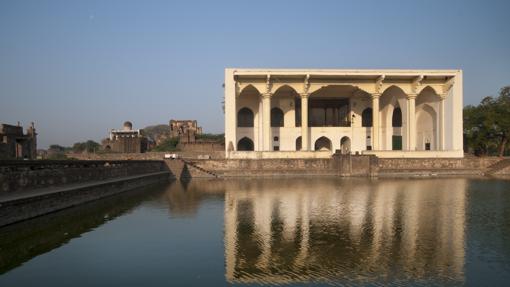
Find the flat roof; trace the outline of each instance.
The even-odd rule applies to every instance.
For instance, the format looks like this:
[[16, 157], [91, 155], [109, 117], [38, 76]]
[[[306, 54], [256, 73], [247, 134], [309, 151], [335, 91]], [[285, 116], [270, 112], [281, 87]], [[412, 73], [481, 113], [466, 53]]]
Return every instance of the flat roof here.
[[300, 75], [304, 76], [309, 75], [340, 76], [344, 75], [349, 76], [377, 76], [381, 75], [396, 76], [417, 75], [446, 76], [454, 76], [463, 71], [459, 69], [280, 69], [258, 68], [226, 68], [226, 70], [232, 70], [234, 75], [248, 76], [252, 75], [255, 76], [263, 74], [268, 75]]

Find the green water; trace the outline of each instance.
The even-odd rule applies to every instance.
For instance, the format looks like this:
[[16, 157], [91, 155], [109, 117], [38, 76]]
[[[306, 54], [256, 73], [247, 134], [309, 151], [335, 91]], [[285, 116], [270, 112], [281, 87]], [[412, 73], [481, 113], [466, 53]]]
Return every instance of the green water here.
[[194, 180], [188, 183], [176, 182], [134, 191], [6, 227], [0, 229], [0, 286], [209, 286], [270, 284], [275, 285], [336, 285], [359, 286], [392, 285], [504, 286], [510, 282], [510, 181], [500, 180], [452, 178], [440, 179], [339, 179], [323, 177], [301, 178], [228, 180]]

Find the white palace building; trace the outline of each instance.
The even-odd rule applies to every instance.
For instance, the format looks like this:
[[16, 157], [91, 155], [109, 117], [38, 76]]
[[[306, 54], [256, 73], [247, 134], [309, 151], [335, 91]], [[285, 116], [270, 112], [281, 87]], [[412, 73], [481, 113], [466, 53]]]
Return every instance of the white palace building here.
[[463, 125], [462, 121], [463, 87], [462, 70], [386, 70], [286, 69], [229, 69], [225, 69], [225, 127], [226, 157], [251, 159], [264, 158], [327, 158], [336, 152], [358, 154], [372, 154], [380, 157], [408, 158], [463, 157]]

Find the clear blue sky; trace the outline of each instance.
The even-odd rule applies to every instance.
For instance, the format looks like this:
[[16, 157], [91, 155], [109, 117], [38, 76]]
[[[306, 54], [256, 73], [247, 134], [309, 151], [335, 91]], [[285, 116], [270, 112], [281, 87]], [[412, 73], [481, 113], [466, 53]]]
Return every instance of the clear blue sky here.
[[35, 121], [39, 134], [39, 146], [44, 148], [53, 143], [67, 145], [88, 139], [99, 140], [107, 136], [108, 129], [120, 127], [124, 120], [131, 120], [136, 128], [167, 122], [171, 119], [197, 119], [206, 132], [223, 132], [222, 87], [225, 67], [312, 68], [443, 68], [464, 70], [464, 104], [476, 104], [484, 96], [496, 94], [503, 85], [510, 85], [510, 1], [241, 1], [46, 1], [0, 0], [0, 122], [10, 123]]

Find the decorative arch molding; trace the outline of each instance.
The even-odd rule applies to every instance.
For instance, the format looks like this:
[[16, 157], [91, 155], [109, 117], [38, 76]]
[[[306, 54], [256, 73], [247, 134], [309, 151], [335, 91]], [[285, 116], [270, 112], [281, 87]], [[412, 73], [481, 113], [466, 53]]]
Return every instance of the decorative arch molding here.
[[302, 93], [301, 91], [303, 87], [303, 83], [302, 82], [300, 83], [273, 83], [272, 86], [273, 96], [276, 95], [281, 92], [284, 88], [288, 88], [290, 89], [296, 94]]
[[436, 111], [431, 105], [427, 104], [422, 104], [419, 108], [418, 106], [417, 112], [416, 110], [417, 115], [421, 113], [426, 112], [435, 117], [433, 118], [436, 119], [437, 119], [437, 113]]
[[425, 86], [427, 87], [423, 88], [417, 96], [415, 104], [416, 106], [417, 107], [424, 104], [433, 104], [438, 103], [441, 99], [440, 95], [430, 86]]
[[409, 84], [398, 85], [394, 84], [383, 84], [383, 86], [381, 90], [382, 91], [381, 94], [382, 95], [386, 93], [395, 89], [397, 89], [404, 94], [407, 95], [412, 93], [411, 89], [411, 85]]
[[263, 91], [265, 86], [265, 82], [263, 85], [256, 84], [258, 83], [244, 83], [236, 82], [236, 96], [239, 96], [246, 92], [250, 89], [254, 89], [260, 96], [261, 92], [262, 91]]
[[407, 103], [407, 95], [404, 90], [403, 90], [398, 86], [393, 85], [387, 89], [381, 94], [380, 101], [380, 111], [382, 112], [386, 111], [387, 115], [393, 113], [393, 109], [397, 107], [406, 107]]
[[431, 90], [432, 92], [438, 96], [442, 93], [439, 93], [438, 91], [438, 87], [434, 87], [433, 85], [422, 85], [418, 87], [416, 92], [417, 92], [418, 95], [427, 90]]

